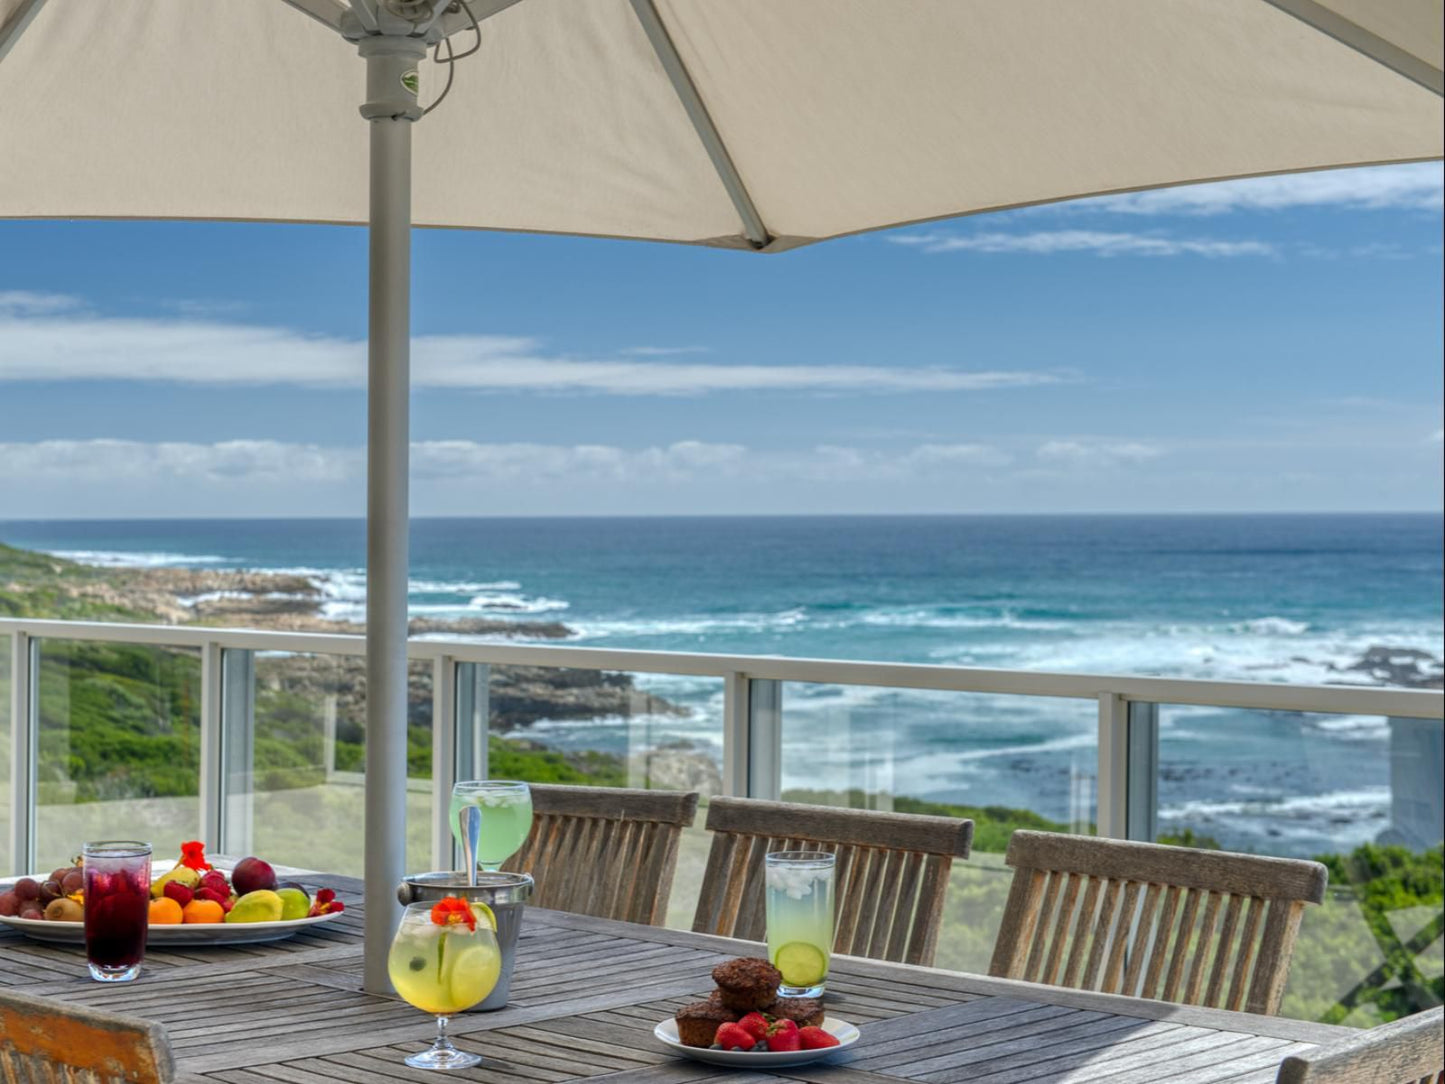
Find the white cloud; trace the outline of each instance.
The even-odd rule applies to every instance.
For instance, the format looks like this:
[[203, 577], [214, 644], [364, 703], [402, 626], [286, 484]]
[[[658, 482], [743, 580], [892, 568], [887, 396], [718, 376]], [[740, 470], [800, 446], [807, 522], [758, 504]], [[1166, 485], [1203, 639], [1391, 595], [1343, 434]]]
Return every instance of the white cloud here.
[[[0, 295], [0, 381], [130, 380], [222, 385], [297, 385], [323, 387], [362, 387], [366, 369], [366, 347], [362, 341], [213, 319], [112, 317], [85, 311], [76, 299], [14, 291]], [[528, 337], [473, 334], [418, 336], [413, 341], [413, 386], [532, 392], [574, 392], [641, 396], [702, 394], [725, 391], [860, 392], [967, 391], [1057, 383], [1065, 378], [1060, 373], [853, 365], [737, 365], [659, 360], [658, 351], [695, 352], [695, 348], [638, 347], [638, 357], [608, 360], [572, 358], [548, 353], [540, 341]]]
[[926, 253], [969, 251], [985, 253], [1019, 253], [1043, 255], [1084, 252], [1106, 257], [1135, 255], [1153, 257], [1191, 255], [1209, 257], [1271, 256], [1277, 253], [1276, 247], [1266, 242], [1251, 240], [1236, 241], [1177, 238], [1165, 235], [1070, 229], [1024, 233], [984, 232], [968, 234], [931, 233], [898, 235], [889, 238], [896, 243], [916, 246]]
[[96, 439], [92, 440], [51, 440], [28, 443], [0, 443], [0, 476], [19, 481], [73, 481], [119, 483], [138, 481], [184, 481], [264, 483], [334, 483], [361, 475], [366, 458], [360, 449], [339, 449], [264, 440], [234, 440], [209, 444]]
[[1066, 205], [1068, 210], [1094, 210], [1137, 215], [1185, 214], [1204, 215], [1243, 210], [1277, 210], [1302, 207], [1340, 207], [1349, 209], [1440, 211], [1445, 200], [1445, 167], [1436, 161], [1389, 166], [1334, 170], [1243, 179], [1144, 191], [1079, 201]]
[[[935, 476], [1007, 465], [1010, 455], [984, 443], [928, 444], [893, 452], [824, 445], [808, 449], [755, 449], [736, 444], [687, 441], [636, 448], [597, 444], [485, 443], [455, 440], [414, 442], [411, 447], [411, 475], [416, 482], [534, 483], [595, 480], [625, 483], [670, 483], [718, 477], [776, 480], [840, 481]], [[261, 440], [241, 440], [212, 443], [157, 442], [99, 439], [0, 443], [0, 478], [21, 482], [72, 482], [149, 485], [178, 481], [251, 485], [360, 484], [366, 468], [363, 449]]]
[[1089, 468], [1113, 467], [1121, 465], [1142, 463], [1163, 456], [1163, 450], [1155, 446], [1138, 442], [1119, 442], [1096, 440], [1053, 440], [1042, 444], [1035, 452], [1038, 459], [1050, 464]]
[[26, 315], [47, 314], [79, 307], [79, 300], [68, 295], [19, 290], [0, 290], [0, 317], [8, 315]]
[[644, 345], [625, 348], [617, 352], [624, 356], [639, 357], [664, 357], [694, 354], [709, 353], [709, 348], [697, 345], [687, 346], [648, 346]]

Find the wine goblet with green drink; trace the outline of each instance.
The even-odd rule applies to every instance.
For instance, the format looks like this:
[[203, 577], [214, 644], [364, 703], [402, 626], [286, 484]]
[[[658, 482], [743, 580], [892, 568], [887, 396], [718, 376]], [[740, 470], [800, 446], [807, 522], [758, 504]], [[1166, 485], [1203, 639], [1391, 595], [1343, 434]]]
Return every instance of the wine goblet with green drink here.
[[476, 858], [477, 863], [483, 870], [494, 872], [523, 845], [530, 831], [532, 822], [532, 805], [530, 789], [525, 782], [503, 780], [473, 780], [454, 783], [449, 813], [450, 825], [459, 847], [466, 849], [459, 813], [464, 807], [474, 806], [482, 813]]

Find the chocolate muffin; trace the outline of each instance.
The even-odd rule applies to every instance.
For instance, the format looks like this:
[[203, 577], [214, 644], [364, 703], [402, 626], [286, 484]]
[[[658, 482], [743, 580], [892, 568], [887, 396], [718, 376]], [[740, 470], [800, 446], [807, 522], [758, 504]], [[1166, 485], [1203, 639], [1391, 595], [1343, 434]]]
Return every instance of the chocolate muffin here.
[[680, 1041], [687, 1046], [707, 1048], [713, 1044], [717, 1029], [722, 1024], [739, 1020], [739, 1014], [712, 1000], [686, 1005], [674, 1014]]
[[765, 1009], [776, 1000], [781, 977], [780, 972], [763, 958], [738, 958], [719, 965], [712, 970], [712, 977], [717, 986], [721, 1003], [726, 1007], [740, 1013]]
[[768, 1011], [773, 1017], [791, 1019], [800, 1027], [809, 1026], [821, 1026], [825, 1014], [821, 999], [813, 998], [799, 998], [783, 997], [778, 999]]

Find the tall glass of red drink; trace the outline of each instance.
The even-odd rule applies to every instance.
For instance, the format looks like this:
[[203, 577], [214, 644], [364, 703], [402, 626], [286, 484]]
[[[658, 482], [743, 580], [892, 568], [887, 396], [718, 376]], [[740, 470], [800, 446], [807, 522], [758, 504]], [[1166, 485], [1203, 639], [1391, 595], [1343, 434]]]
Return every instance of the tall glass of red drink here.
[[84, 927], [87, 957], [91, 975], [96, 981], [119, 982], [134, 980], [139, 974], [146, 944], [150, 894], [151, 844], [133, 841], [102, 841], [86, 843], [83, 848], [84, 898]]

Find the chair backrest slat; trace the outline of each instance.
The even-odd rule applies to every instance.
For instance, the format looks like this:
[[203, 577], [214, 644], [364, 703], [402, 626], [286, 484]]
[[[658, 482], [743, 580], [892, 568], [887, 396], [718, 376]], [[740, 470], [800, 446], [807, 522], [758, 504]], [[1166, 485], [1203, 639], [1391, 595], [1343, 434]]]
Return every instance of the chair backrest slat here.
[[1261, 1013], [1277, 1012], [1304, 904], [1322, 902], [1327, 876], [1325, 868], [1317, 863], [1019, 830], [1011, 838], [1007, 861], [1016, 870], [989, 972], [994, 975], [1092, 990]]
[[1445, 1021], [1445, 1008], [1435, 1008], [1362, 1031], [1338, 1043], [1323, 1046], [1306, 1054], [1289, 1056], [1283, 1060], [1277, 1075], [1277, 1084], [1434, 1084], [1445, 1081], [1445, 1049], [1442, 1045], [1442, 1025]]
[[719, 797], [711, 800], [706, 821], [712, 840], [693, 930], [761, 941], [765, 933], [764, 861], [767, 853], [785, 850], [826, 850], [835, 854], [835, 951], [913, 963], [931, 964], [936, 948], [944, 894], [953, 858], [968, 856], [974, 824], [968, 820]]
[[160, 1024], [11, 991], [0, 990], [0, 1079], [8, 1081], [44, 1081], [59, 1084], [169, 1084], [174, 1078], [174, 1064], [168, 1040]]
[[531, 787], [534, 816], [531, 830], [521, 849], [502, 868], [530, 873], [537, 883], [532, 903], [547, 908], [655, 925], [665, 921], [682, 830], [694, 823], [698, 794], [633, 789], [536, 784]]

